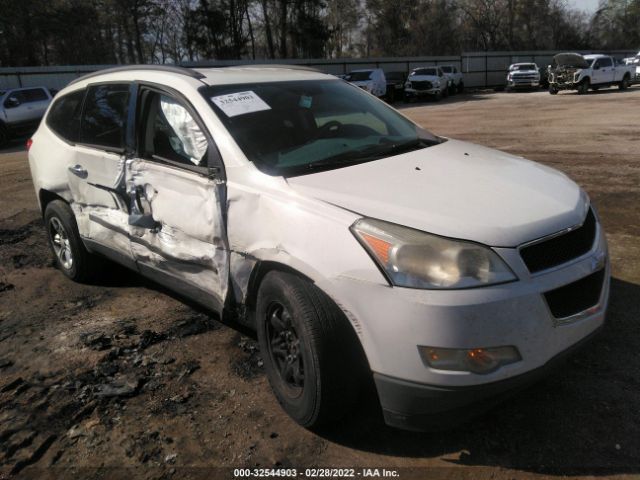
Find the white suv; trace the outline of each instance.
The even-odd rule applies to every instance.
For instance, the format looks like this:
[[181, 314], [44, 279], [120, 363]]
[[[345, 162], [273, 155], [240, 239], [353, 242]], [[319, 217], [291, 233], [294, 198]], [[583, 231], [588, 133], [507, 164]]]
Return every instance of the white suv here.
[[95, 273], [95, 255], [106, 256], [217, 312], [226, 320], [255, 327], [270, 384], [284, 409], [303, 426], [314, 426], [337, 419], [353, 405], [363, 384], [373, 376], [387, 424], [412, 429], [426, 428], [446, 418], [463, 419], [493, 396], [523, 386], [602, 326], [608, 299], [610, 270], [604, 233], [586, 194], [565, 175], [547, 167], [494, 150], [430, 134], [375, 97], [332, 76], [305, 69], [248, 66], [192, 70], [175, 67], [123, 67], [80, 78], [59, 93], [31, 142], [28, 160], [57, 266], [69, 277], [82, 282]]

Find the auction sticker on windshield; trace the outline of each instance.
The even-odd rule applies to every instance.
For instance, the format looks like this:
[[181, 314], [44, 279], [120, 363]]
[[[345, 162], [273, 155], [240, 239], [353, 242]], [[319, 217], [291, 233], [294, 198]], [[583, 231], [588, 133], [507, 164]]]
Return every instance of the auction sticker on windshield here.
[[245, 114], [272, 109], [268, 104], [261, 99], [254, 91], [246, 91], [236, 93], [218, 96], [211, 98], [215, 105], [219, 107], [228, 117], [232, 117]]

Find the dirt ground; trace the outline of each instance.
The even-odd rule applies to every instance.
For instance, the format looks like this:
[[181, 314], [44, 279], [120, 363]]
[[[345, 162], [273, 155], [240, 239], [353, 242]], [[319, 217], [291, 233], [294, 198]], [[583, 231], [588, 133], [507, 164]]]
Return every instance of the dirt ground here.
[[553, 97], [543, 92], [465, 94], [437, 103], [410, 104], [402, 111], [438, 134], [480, 143], [533, 159], [564, 171], [585, 188], [599, 210], [609, 241], [614, 270], [608, 323], [600, 336], [551, 376], [466, 425], [447, 432], [419, 434], [385, 428], [373, 398], [363, 398], [362, 408], [331, 431], [316, 434], [297, 426], [283, 413], [270, 391], [254, 341], [132, 272], [110, 265], [97, 285], [75, 285], [52, 267], [22, 142], [0, 152], [0, 479], [11, 476], [38, 478], [201, 478], [232, 477], [232, 472], [218, 467], [421, 467], [417, 470], [401, 470], [401, 478], [478, 478], [515, 479], [562, 475], [594, 477], [607, 475], [640, 476], [640, 105], [640, 85], [626, 92], [607, 90], [580, 96], [566, 92]]

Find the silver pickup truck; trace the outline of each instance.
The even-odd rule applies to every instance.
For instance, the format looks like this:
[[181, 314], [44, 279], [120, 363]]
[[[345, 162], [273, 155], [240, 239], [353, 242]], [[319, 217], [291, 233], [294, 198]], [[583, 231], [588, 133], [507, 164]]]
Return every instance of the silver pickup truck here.
[[0, 146], [4, 145], [12, 138], [17, 136], [26, 135], [36, 130], [39, 123], [51, 101], [55, 91], [52, 91], [45, 87], [27, 87], [29, 88], [0, 89]]
[[622, 90], [626, 89], [632, 82], [635, 76], [635, 67], [619, 64], [614, 58], [606, 55], [596, 54], [583, 56], [576, 53], [563, 53], [555, 56], [549, 68], [549, 93], [556, 94], [561, 90], [577, 90], [579, 94], [586, 94], [590, 89], [595, 90], [612, 86], [617, 86]]

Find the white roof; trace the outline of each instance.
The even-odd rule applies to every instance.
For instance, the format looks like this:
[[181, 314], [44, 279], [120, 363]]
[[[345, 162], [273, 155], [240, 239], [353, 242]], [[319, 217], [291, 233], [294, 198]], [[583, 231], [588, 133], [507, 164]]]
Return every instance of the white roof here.
[[309, 69], [283, 66], [249, 66], [242, 66], [215, 68], [194, 68], [194, 70], [204, 75], [203, 82], [212, 85], [280, 81], [336, 79], [331, 75]]
[[85, 78], [79, 79], [63, 89], [60, 93], [65, 94], [70, 91], [85, 87], [90, 84], [111, 81], [122, 81], [127, 82], [136, 80], [153, 82], [164, 85], [170, 86], [179, 90], [188, 86], [197, 88], [203, 84], [212, 85], [239, 84], [246, 83], [304, 80], [331, 80], [340, 81], [337, 77], [310, 69], [293, 66], [258, 66], [253, 65], [247, 66], [196, 68], [190, 69], [202, 75], [201, 79], [188, 75], [188, 69], [183, 73], [150, 68], [130, 68], [113, 71], [97, 72]]
[[590, 60], [592, 60], [598, 58], [609, 58], [609, 56], [608, 55], [600, 54], [591, 54], [587, 55], [584, 55], [584, 58]]

